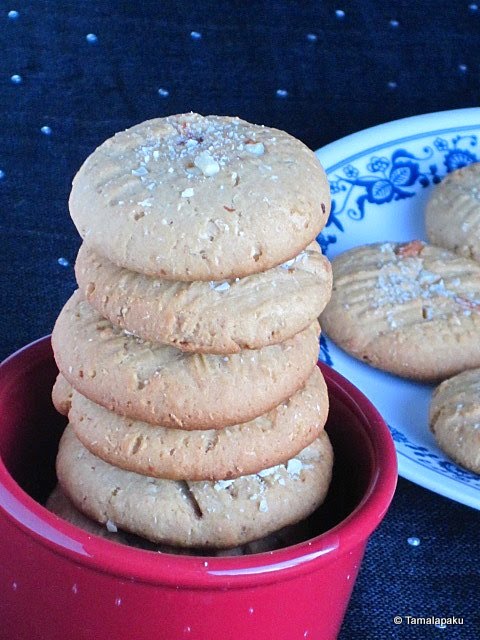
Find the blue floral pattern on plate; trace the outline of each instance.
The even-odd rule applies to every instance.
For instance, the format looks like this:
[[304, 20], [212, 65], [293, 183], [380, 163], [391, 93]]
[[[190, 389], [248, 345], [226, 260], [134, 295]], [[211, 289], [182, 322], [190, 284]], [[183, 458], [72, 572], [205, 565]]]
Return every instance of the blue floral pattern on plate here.
[[[365, 215], [365, 204], [381, 205], [397, 200], [414, 197], [418, 190], [440, 182], [444, 172], [437, 162], [431, 162], [435, 148], [443, 153], [443, 164], [448, 172], [477, 161], [477, 156], [467, 148], [477, 146], [477, 135], [464, 136], [457, 135], [449, 141], [437, 136], [432, 145], [423, 147], [423, 154], [419, 156], [403, 148], [395, 149], [390, 156], [373, 156], [356, 165], [349, 163], [342, 167], [342, 171], [329, 178], [332, 197], [332, 206], [326, 228], [335, 227], [339, 232], [344, 232], [341, 216], [345, 214], [353, 220], [362, 220]], [[324, 252], [328, 250], [328, 246], [336, 241], [336, 235], [322, 233], [319, 237], [319, 242]], [[362, 164], [366, 169], [362, 170]]]
[[[317, 240], [325, 254], [336, 254], [355, 244], [362, 244], [366, 241], [396, 240], [396, 237], [380, 238], [374, 236], [368, 240], [352, 239], [358, 224], [376, 224], [368, 221], [369, 214], [377, 221], [383, 209], [395, 207], [399, 201], [406, 201], [404, 213], [409, 216], [423, 214], [419, 196], [440, 181], [449, 172], [480, 160], [478, 141], [480, 134], [480, 109], [475, 124], [431, 130], [426, 129], [400, 138], [380, 137], [381, 142], [374, 146], [367, 144], [358, 151], [341, 159], [330, 166], [320, 152], [331, 187], [332, 205], [329, 221]], [[442, 494], [480, 509], [480, 478], [459, 466], [445, 456], [433, 443], [428, 434], [416, 435], [399, 421], [394, 426], [391, 414], [387, 419], [397, 451], [400, 474]], [[322, 335], [320, 358], [349, 377], [358, 387], [362, 378], [356, 371], [366, 366], [352, 360], [345, 364], [349, 358]], [[370, 397], [376, 403], [376, 381], [371, 387]], [[374, 137], [372, 133], [364, 139], [370, 143]], [[397, 383], [389, 380], [390, 392]], [[469, 494], [464, 500], [461, 487]], [[451, 488], [442, 487], [446, 479]], [[372, 369], [372, 377], [379, 373]], [[369, 134], [369, 130], [356, 135]], [[424, 414], [420, 422], [426, 421]], [[379, 377], [379, 387], [383, 381]], [[343, 241], [348, 236], [349, 242]]]
[[479, 478], [474, 474], [462, 468], [452, 461], [441, 457], [436, 453], [428, 448], [411, 442], [402, 432], [389, 425], [388, 425], [394, 441], [397, 444], [401, 444], [407, 451], [403, 450], [399, 451], [397, 447], [397, 452], [409, 459], [413, 460], [418, 464], [442, 475], [448, 474], [455, 477], [457, 481], [470, 486], [479, 486]]

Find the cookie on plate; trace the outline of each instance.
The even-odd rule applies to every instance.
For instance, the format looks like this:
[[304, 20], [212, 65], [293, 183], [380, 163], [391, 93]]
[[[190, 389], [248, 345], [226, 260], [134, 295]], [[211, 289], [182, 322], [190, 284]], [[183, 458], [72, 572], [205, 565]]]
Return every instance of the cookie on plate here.
[[466, 257], [480, 261], [480, 163], [474, 163], [459, 169], [447, 175], [441, 183], [434, 188], [426, 209], [425, 221], [428, 239], [434, 244], [448, 248]]
[[227, 548], [242, 545], [302, 520], [315, 510], [325, 498], [331, 478], [333, 454], [327, 434], [323, 432], [313, 443], [288, 462], [255, 474], [231, 480], [190, 482], [157, 479], [118, 469], [90, 453], [78, 440], [69, 425], [62, 436], [57, 457], [57, 476], [63, 491], [76, 507], [89, 517], [101, 523], [112, 522], [120, 528], [158, 543], [188, 547]]
[[271, 551], [302, 542], [312, 536], [314, 533], [309, 522], [305, 521], [286, 527], [267, 536], [248, 543], [242, 546], [219, 550], [213, 549], [208, 550], [155, 544], [145, 539], [118, 529], [113, 522], [108, 521], [106, 525], [102, 525], [88, 518], [79, 511], [64, 494], [61, 488], [58, 484], [47, 500], [46, 508], [71, 524], [89, 533], [117, 543], [145, 550], [178, 555], [220, 556], [231, 556], [246, 555]]
[[117, 266], [83, 244], [76, 260], [75, 271], [80, 290], [89, 303], [113, 323], [144, 339], [177, 347], [183, 351], [229, 355], [247, 348], [256, 349], [288, 339], [314, 322], [325, 306], [330, 296], [332, 281], [330, 263], [321, 253], [317, 243], [313, 243], [293, 259], [267, 271], [242, 278], [218, 282], [178, 282], [146, 276]]
[[333, 262], [334, 285], [331, 299], [321, 316], [322, 326], [326, 334], [348, 353], [376, 367], [407, 378], [432, 381], [446, 378], [468, 368], [480, 366], [480, 264], [444, 249], [418, 241], [406, 243], [389, 242], [356, 247], [336, 257]]
[[305, 386], [289, 399], [265, 414], [249, 422], [221, 429], [192, 431], [156, 426], [122, 417], [94, 403], [75, 391], [71, 390], [71, 408], [68, 414], [69, 421], [82, 444], [97, 456], [117, 467], [145, 475], [174, 480], [211, 480], [232, 478], [257, 472], [293, 457], [317, 438], [323, 429], [328, 413], [328, 397], [326, 384], [319, 369], [316, 366]]
[[190, 113], [147, 121], [117, 134], [98, 147], [85, 162], [74, 179], [69, 205], [72, 218], [80, 234], [90, 248], [127, 269], [178, 281], [214, 281], [244, 276], [266, 270], [294, 257], [315, 239], [327, 221], [330, 208], [330, 198], [327, 178], [315, 154], [298, 140], [282, 131], [248, 123], [238, 118], [199, 115]]
[[463, 372], [441, 383], [435, 390], [432, 397], [429, 416], [430, 428], [440, 448], [459, 464], [475, 473], [480, 474], [480, 369], [477, 368]]
[[211, 429], [245, 422], [269, 411], [291, 396], [306, 383], [317, 362], [319, 326], [317, 321], [289, 340], [257, 350], [247, 350], [228, 356], [196, 354], [186, 354], [175, 348], [146, 342], [126, 333], [103, 318], [76, 292], [67, 303], [58, 317], [52, 336], [53, 349], [59, 369], [72, 386], [88, 398], [117, 413], [162, 426], [189, 429]]

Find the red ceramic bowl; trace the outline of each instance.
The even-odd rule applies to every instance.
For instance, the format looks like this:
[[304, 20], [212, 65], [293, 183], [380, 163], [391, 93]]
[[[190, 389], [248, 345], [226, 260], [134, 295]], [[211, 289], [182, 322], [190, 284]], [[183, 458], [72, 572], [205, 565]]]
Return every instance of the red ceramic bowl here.
[[273, 552], [239, 557], [215, 558], [173, 556], [125, 547], [88, 534], [47, 511], [41, 504], [55, 484], [54, 461], [59, 437], [65, 423], [51, 406], [50, 393], [56, 373], [49, 340], [45, 337], [11, 356], [0, 367], [0, 636], [12, 640], [80, 640], [227, 640], [291, 640], [335, 638], [338, 633], [361, 562], [367, 539], [383, 518], [393, 495], [397, 474], [395, 451], [388, 429], [373, 405], [350, 383], [325, 365], [320, 365], [329, 386], [331, 408], [327, 428], [335, 450], [334, 476], [327, 501], [315, 516], [319, 534], [303, 543]]

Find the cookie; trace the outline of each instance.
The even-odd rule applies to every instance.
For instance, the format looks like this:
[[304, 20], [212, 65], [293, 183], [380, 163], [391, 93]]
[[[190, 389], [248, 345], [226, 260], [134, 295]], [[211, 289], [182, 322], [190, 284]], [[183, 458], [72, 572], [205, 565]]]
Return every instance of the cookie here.
[[60, 486], [61, 485], [57, 485], [49, 496], [45, 505], [48, 510], [65, 520], [91, 534], [119, 543], [128, 544], [127, 536], [109, 521], [108, 526], [99, 524], [99, 523], [88, 518], [75, 508], [65, 495]]
[[434, 391], [430, 407], [429, 418], [430, 428], [440, 448], [459, 464], [475, 473], [480, 474], [480, 369], [477, 368], [463, 372], [441, 383]]
[[287, 341], [257, 350], [249, 350], [228, 356], [186, 354], [175, 348], [146, 342], [126, 333], [103, 318], [76, 292], [67, 303], [57, 319], [52, 336], [53, 349], [59, 370], [75, 389], [95, 402], [122, 415], [166, 427], [189, 429], [211, 429], [246, 422], [269, 411], [291, 396], [305, 384], [317, 361], [319, 328], [317, 322]]
[[200, 353], [233, 354], [247, 348], [254, 349], [284, 341], [304, 329], [318, 317], [329, 299], [331, 290], [331, 267], [329, 262], [320, 252], [317, 243], [313, 243], [294, 259], [267, 271], [239, 279], [217, 282], [176, 282], [147, 276], [118, 267], [83, 244], [79, 252], [75, 268], [77, 280], [82, 294], [97, 311], [113, 323], [146, 340], [174, 346], [182, 350]]
[[304, 387], [288, 400], [264, 415], [244, 424], [213, 430], [187, 431], [173, 428], [157, 427], [144, 422], [134, 421], [111, 412], [74, 391], [69, 414], [69, 421], [81, 443], [94, 454], [112, 465], [141, 474], [176, 480], [209, 480], [226, 479], [254, 473], [285, 461], [294, 456], [318, 437], [326, 422], [328, 411], [328, 399], [327, 388], [320, 370], [316, 367]]
[[156, 544], [138, 536], [123, 531], [117, 528], [113, 522], [109, 521], [106, 526], [92, 520], [83, 515], [70, 501], [63, 493], [61, 487], [57, 485], [47, 500], [46, 508], [71, 524], [91, 534], [96, 535], [117, 543], [150, 551], [179, 555], [222, 556], [231, 556], [246, 555], [271, 551], [302, 542], [312, 536], [314, 532], [309, 522], [305, 521], [282, 529], [267, 536], [238, 547], [220, 550], [212, 549], [208, 551], [201, 549], [193, 549]]
[[227, 548], [242, 545], [302, 520], [315, 510], [324, 499], [330, 482], [333, 459], [331, 446], [325, 431], [310, 445], [287, 463], [261, 472], [232, 480], [190, 482], [155, 479], [116, 468], [90, 453], [75, 436], [73, 429], [69, 426], [62, 437], [57, 458], [57, 475], [63, 491], [76, 507], [90, 518], [102, 523], [110, 521], [120, 528], [157, 543], [188, 547]]
[[480, 261], [480, 163], [474, 163], [448, 174], [440, 184], [434, 188], [426, 209], [425, 221], [428, 238], [432, 243], [452, 250], [466, 257]]
[[52, 400], [56, 410], [62, 415], [67, 416], [70, 410], [73, 391], [72, 387], [61, 373], [57, 377], [52, 390]]
[[85, 162], [74, 179], [69, 205], [72, 218], [80, 234], [90, 248], [127, 269], [178, 281], [216, 281], [264, 271], [294, 257], [315, 239], [327, 221], [330, 205], [328, 182], [315, 154], [299, 141], [282, 131], [248, 123], [237, 118], [214, 116], [205, 117], [191, 113], [147, 121], [117, 134], [97, 148]]
[[446, 378], [467, 368], [480, 366], [480, 265], [447, 250], [417, 241], [404, 244], [395, 243], [376, 244], [357, 247], [338, 256], [333, 262], [334, 285], [331, 300], [321, 316], [322, 327], [332, 340], [350, 354], [376, 367], [407, 378], [431, 381]]

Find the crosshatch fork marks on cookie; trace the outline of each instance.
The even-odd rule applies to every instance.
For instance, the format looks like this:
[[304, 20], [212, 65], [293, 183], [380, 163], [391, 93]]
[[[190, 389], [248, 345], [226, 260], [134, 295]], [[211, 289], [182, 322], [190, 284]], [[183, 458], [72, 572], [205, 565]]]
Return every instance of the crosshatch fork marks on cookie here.
[[327, 334], [349, 353], [373, 365], [399, 375], [416, 379], [435, 380], [456, 373], [464, 368], [480, 366], [480, 264], [443, 249], [418, 241], [407, 243], [380, 243], [358, 247], [339, 255], [333, 262], [334, 286], [331, 300], [321, 317], [322, 325]]

